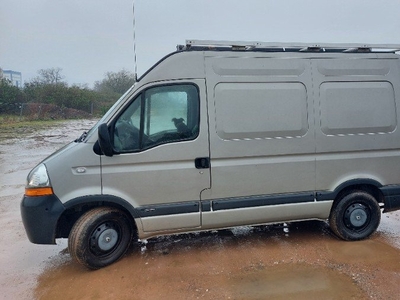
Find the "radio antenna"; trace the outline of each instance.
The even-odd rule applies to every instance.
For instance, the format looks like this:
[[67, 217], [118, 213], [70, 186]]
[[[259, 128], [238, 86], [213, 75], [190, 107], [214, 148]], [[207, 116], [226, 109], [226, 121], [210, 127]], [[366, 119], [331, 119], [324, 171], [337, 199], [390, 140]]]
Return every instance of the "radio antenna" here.
[[137, 80], [137, 63], [136, 46], [136, 35], [135, 31], [136, 29], [135, 12], [135, 1], [133, 0], [132, 4], [133, 22], [133, 43], [134, 61], [134, 75], [135, 83]]

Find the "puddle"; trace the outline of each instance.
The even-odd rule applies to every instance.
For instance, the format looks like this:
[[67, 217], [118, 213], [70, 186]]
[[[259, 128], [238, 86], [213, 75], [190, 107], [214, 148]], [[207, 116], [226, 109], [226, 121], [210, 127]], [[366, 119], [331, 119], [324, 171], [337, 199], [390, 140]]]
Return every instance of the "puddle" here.
[[66, 258], [61, 264], [56, 258], [51, 259], [50, 266], [39, 278], [35, 293], [36, 299], [54, 299], [58, 298], [81, 299], [276, 299], [395, 299], [400, 291], [399, 282], [400, 266], [398, 262], [399, 251], [377, 239], [373, 239], [354, 243], [341, 241], [324, 232], [326, 225], [322, 222], [290, 223], [290, 237], [282, 228], [270, 226], [250, 227], [238, 229], [163, 237], [149, 240], [133, 249], [120, 261], [103, 269], [95, 271], [89, 271]]
[[369, 297], [361, 288], [356, 285], [350, 277], [324, 267], [319, 267], [302, 264], [286, 264], [269, 267], [264, 270], [253, 272], [249, 274], [235, 276], [235, 277], [228, 281], [232, 294], [231, 299], [308, 299], [365, 299]]

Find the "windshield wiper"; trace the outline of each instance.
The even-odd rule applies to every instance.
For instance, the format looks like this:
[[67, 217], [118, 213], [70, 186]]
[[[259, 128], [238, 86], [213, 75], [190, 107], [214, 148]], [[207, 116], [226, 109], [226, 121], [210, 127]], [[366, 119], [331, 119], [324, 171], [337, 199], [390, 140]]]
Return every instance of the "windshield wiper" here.
[[87, 136], [88, 132], [84, 131], [81, 136], [77, 139], [76, 138], [75, 142], [83, 142], [84, 140]]

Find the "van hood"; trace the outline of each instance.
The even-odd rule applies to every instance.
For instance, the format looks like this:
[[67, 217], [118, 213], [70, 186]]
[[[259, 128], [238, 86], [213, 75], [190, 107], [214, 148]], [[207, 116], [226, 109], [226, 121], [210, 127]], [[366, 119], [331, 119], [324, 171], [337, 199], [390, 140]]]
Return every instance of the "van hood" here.
[[71, 151], [69, 150], [75, 147], [76, 147], [77, 143], [75, 142], [70, 142], [53, 153], [44, 159], [41, 163], [47, 164], [46, 163], [49, 161], [60, 155], [61, 155], [66, 152]]

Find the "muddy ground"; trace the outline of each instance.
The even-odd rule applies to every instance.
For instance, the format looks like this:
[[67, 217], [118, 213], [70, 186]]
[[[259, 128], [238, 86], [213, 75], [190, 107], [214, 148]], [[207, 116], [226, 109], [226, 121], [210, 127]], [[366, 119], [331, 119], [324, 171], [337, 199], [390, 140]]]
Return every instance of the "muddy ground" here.
[[400, 299], [400, 212], [395, 212], [382, 215], [382, 221], [377, 233], [367, 240], [356, 242], [344, 242], [333, 236], [325, 222], [306, 222], [275, 226], [243, 227], [228, 230], [164, 237], [146, 241], [131, 249], [123, 259], [108, 267], [95, 271], [89, 271], [72, 261], [68, 252], [66, 240], [60, 240], [57, 245], [34, 245], [28, 241], [21, 221], [19, 206], [23, 194], [26, 175], [40, 160], [69, 141], [78, 137], [82, 131], [90, 128], [94, 122], [86, 120], [66, 122], [50, 128], [34, 131], [27, 128], [18, 132], [0, 132], [0, 299]]

